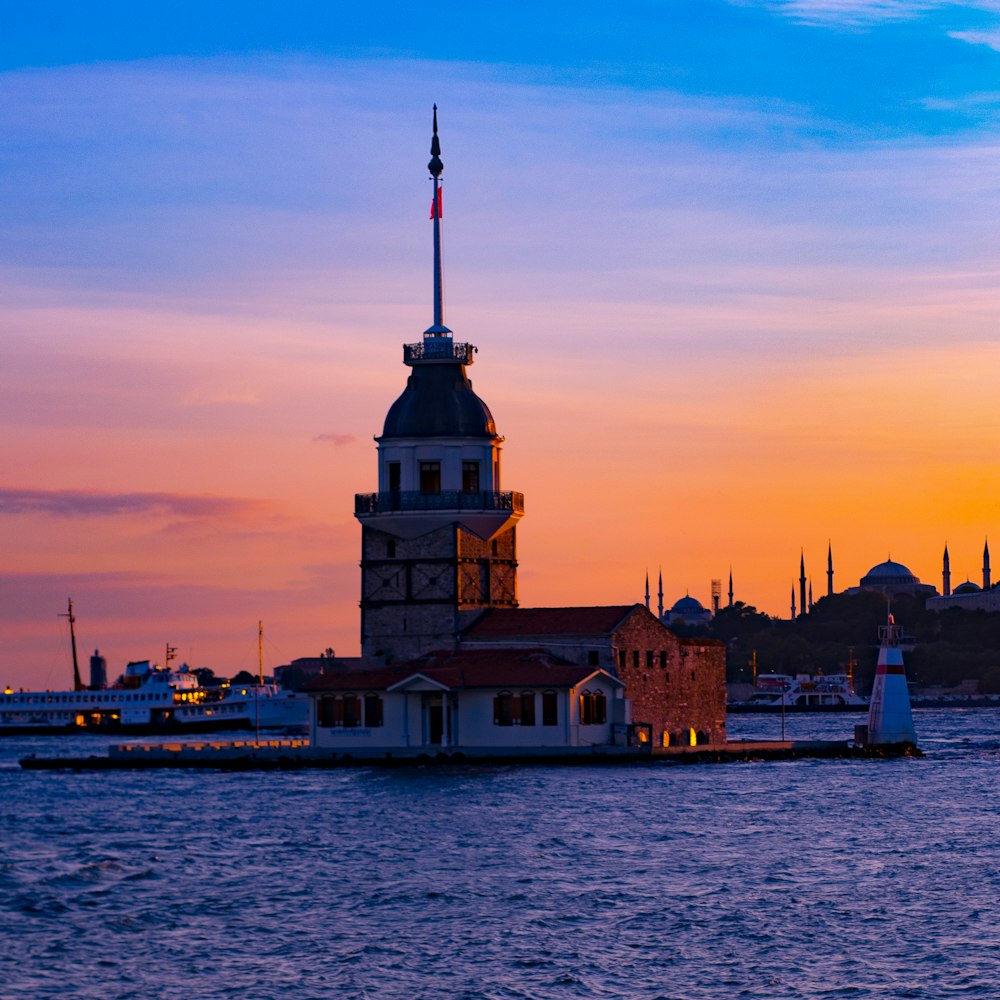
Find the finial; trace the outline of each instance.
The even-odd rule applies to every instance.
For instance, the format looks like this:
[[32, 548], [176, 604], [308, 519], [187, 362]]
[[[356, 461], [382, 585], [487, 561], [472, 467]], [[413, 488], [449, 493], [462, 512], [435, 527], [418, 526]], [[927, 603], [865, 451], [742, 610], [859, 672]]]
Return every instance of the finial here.
[[428, 169], [431, 175], [435, 177], [439, 177], [443, 171], [443, 163], [440, 157], [441, 150], [438, 135], [437, 112], [437, 107], [434, 103], [433, 110], [433, 127], [432, 140], [430, 150], [432, 157], [428, 165]]

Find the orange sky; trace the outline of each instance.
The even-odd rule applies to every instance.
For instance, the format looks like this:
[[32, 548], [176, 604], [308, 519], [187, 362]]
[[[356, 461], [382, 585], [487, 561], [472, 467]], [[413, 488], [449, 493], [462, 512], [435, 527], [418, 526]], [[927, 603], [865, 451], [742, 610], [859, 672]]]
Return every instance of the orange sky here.
[[[0, 682], [32, 688], [69, 683], [65, 599], [76, 600], [81, 650], [101, 646], [115, 675], [128, 659], [159, 658], [167, 641], [189, 662], [228, 674], [256, 663], [256, 621], [265, 621], [267, 667], [331, 646], [344, 655], [358, 652], [359, 535], [352, 494], [376, 488], [374, 435], [407, 377], [400, 350], [430, 323], [430, 232], [425, 164], [431, 99], [442, 104], [447, 324], [480, 349], [470, 377], [505, 435], [503, 487], [525, 493], [526, 515], [518, 528], [522, 605], [632, 603], [662, 567], [668, 605], [688, 591], [707, 604], [711, 579], [733, 574], [737, 598], [784, 617], [803, 548], [816, 597], [825, 592], [826, 544], [832, 541], [838, 589], [890, 555], [939, 587], [942, 546], [950, 545], [953, 581], [979, 577], [983, 540], [996, 528], [998, 339], [997, 150], [978, 133], [817, 138], [818, 113], [757, 99], [564, 87], [456, 64], [439, 73], [432, 95], [415, 63], [329, 60], [271, 71], [254, 64], [146, 62], [6, 72], [3, 110], [14, 180], [0, 191], [11, 247], [0, 261], [3, 476], [0, 482]], [[125, 108], [111, 100], [126, 88], [135, 100]]]

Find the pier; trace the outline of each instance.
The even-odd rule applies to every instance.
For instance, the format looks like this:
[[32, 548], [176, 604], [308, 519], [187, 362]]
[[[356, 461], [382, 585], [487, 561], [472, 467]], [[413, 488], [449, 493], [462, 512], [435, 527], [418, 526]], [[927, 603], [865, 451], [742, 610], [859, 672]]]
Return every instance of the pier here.
[[591, 750], [541, 750], [504, 753], [493, 750], [437, 751], [419, 747], [407, 752], [394, 751], [377, 754], [338, 753], [312, 747], [307, 739], [281, 739], [265, 740], [243, 739], [154, 743], [126, 743], [110, 747], [107, 754], [72, 757], [27, 757], [20, 760], [21, 767], [27, 770], [81, 771], [171, 769], [258, 770], [288, 770], [334, 768], [392, 768], [426, 766], [545, 766], [660, 765], [815, 759], [876, 758], [923, 755], [913, 744], [882, 747], [859, 746], [849, 741], [731, 741], [724, 744], [644, 749], [603, 747]]

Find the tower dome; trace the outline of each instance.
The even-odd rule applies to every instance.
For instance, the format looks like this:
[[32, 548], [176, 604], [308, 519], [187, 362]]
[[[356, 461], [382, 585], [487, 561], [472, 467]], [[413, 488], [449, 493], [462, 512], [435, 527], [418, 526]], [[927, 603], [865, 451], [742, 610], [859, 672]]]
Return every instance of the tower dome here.
[[455, 358], [455, 348], [463, 348], [467, 345], [454, 345], [449, 339], [447, 347], [452, 348], [451, 357], [437, 361], [428, 358], [423, 364], [413, 366], [404, 391], [391, 406], [386, 417], [381, 439], [443, 437], [495, 439], [497, 435], [494, 419], [486, 403], [474, 393], [463, 362]]

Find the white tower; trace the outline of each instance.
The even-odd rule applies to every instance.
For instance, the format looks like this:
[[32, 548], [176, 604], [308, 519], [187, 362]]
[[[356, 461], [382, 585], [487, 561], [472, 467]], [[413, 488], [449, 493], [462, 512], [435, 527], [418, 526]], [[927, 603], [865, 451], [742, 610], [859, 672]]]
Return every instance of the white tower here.
[[900, 646], [901, 630], [890, 614], [886, 625], [879, 627], [880, 647], [874, 684], [869, 708], [867, 743], [873, 745], [916, 743], [916, 739], [908, 693], [902, 653]]

